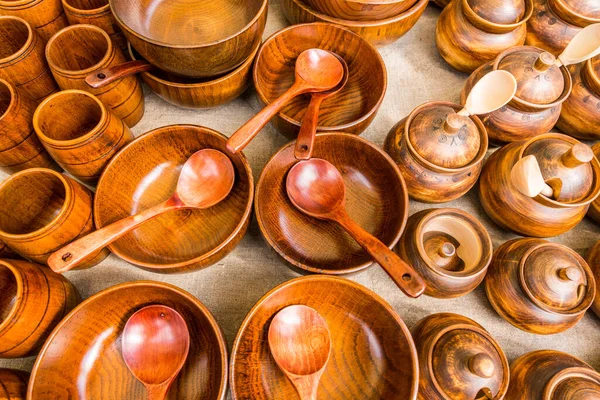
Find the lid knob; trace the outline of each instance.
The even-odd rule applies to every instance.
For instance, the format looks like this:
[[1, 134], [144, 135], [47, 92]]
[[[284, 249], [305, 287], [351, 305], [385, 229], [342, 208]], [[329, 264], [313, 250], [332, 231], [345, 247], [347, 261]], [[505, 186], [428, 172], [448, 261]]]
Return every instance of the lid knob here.
[[556, 58], [551, 53], [547, 52], [542, 52], [539, 56], [534, 63], [534, 68], [538, 71], [542, 72], [548, 70], [551, 66], [555, 64], [556, 60]]
[[577, 268], [573, 266], [568, 267], [564, 268], [558, 270], [558, 275], [562, 280], [567, 281], [571, 281], [576, 282], [581, 280], [582, 276], [582, 271]]
[[466, 125], [465, 118], [468, 118], [460, 115], [456, 113], [451, 113], [447, 115], [447, 116], [444, 122], [444, 126], [443, 127], [444, 131], [448, 134], [454, 134], [458, 132]]
[[441, 246], [439, 250], [439, 254], [443, 257], [453, 257], [456, 253], [456, 249], [454, 245], [452, 243], [446, 242]]
[[574, 168], [586, 163], [589, 163], [594, 157], [594, 153], [590, 147], [582, 143], [578, 143], [573, 146], [561, 156], [561, 161], [564, 166], [568, 168]]
[[470, 358], [468, 363], [469, 369], [472, 373], [482, 378], [489, 378], [493, 376], [495, 371], [495, 367], [493, 359], [487, 354], [483, 353], [480, 353]]

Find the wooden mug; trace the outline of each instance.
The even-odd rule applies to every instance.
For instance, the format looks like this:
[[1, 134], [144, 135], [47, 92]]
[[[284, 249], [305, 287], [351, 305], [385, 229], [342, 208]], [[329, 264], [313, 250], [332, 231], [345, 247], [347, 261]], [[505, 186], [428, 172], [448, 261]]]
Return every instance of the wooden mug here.
[[97, 70], [124, 63], [126, 59], [122, 51], [115, 46], [106, 32], [97, 26], [89, 25], [73, 25], [62, 30], [50, 39], [46, 48], [46, 57], [53, 74], [61, 89], [75, 89], [87, 91], [95, 95], [110, 108], [120, 118], [131, 128], [142, 118], [144, 111], [144, 98], [140, 80], [135, 76], [130, 76], [119, 79], [101, 88], [92, 88], [85, 81], [86, 77]]
[[[36, 262], [45, 264], [50, 254], [81, 236], [86, 235], [94, 230], [92, 211], [93, 195], [91, 191], [71, 178], [50, 169], [34, 168], [14, 174], [0, 184], [0, 217], [0, 239], [22, 256]], [[104, 250], [91, 256], [80, 268], [94, 266], [108, 255], [108, 250]]]
[[4, 15], [18, 17], [27, 21], [36, 31], [43, 40], [46, 41], [59, 30], [65, 27], [69, 24], [63, 10], [60, 0], [0, 0], [0, 15]]
[[10, 174], [29, 168], [40, 167], [58, 168], [54, 161], [46, 151], [33, 130], [32, 119], [36, 104], [10, 83], [0, 78], [0, 171]]
[[13, 83], [29, 97], [34, 101], [38, 102], [58, 89], [57, 85], [52, 76], [44, 55], [44, 43], [42, 39], [33, 29], [30, 24], [21, 18], [9, 16], [0, 16], [0, 36], [2, 40], [0, 44], [0, 77]]
[[115, 45], [125, 52], [127, 49], [127, 42], [116, 22], [110, 8], [108, 0], [62, 0], [62, 4], [67, 18], [71, 25], [82, 24], [88, 24], [98, 26], [108, 33]]
[[47, 337], [64, 316], [79, 303], [79, 296], [71, 283], [63, 276], [53, 273], [50, 269], [38, 264], [21, 260], [0, 260], [0, 326], [0, 358], [15, 358], [33, 355], [40, 349]]
[[33, 124], [35, 131], [48, 152], [58, 163], [64, 169], [83, 182], [95, 185], [106, 165], [117, 152], [135, 137], [125, 123], [95, 96], [87, 92], [78, 90], [66, 90], [54, 94], [43, 101], [36, 110], [33, 117]]

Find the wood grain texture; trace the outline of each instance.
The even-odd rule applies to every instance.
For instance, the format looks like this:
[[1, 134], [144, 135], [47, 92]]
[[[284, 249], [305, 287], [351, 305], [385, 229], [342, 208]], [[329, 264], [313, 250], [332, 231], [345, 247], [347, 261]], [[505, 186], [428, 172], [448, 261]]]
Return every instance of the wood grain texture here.
[[454, 298], [467, 294], [473, 290], [484, 280], [492, 255], [493, 249], [491, 239], [485, 227], [473, 216], [459, 209], [442, 208], [424, 210], [412, 215], [409, 219], [404, 233], [396, 248], [397, 253], [416, 270], [426, 283], [425, 294], [436, 298]]
[[194, 78], [210, 78], [230, 72], [244, 63], [261, 40], [267, 18], [268, 0], [231, 1], [227, 0], [162, 1], [156, 0], [109, 0], [116, 20], [125, 36], [135, 50], [145, 59], [160, 69], [178, 75]]
[[377, 21], [395, 17], [413, 6], [416, 0], [405, 0], [383, 1], [374, 3], [367, 0], [362, 2], [358, 1], [336, 0], [307, 0], [306, 5], [321, 13], [338, 19], [356, 21]]
[[21, 18], [9, 16], [0, 16], [0, 34], [3, 39], [0, 45], [0, 78], [12, 83], [33, 101], [38, 102], [58, 89], [57, 85], [52, 76], [44, 56], [44, 41], [33, 29], [30, 24]]
[[[600, 200], [596, 199], [590, 205], [587, 215], [597, 222], [600, 223]], [[600, 144], [596, 143], [592, 148], [596, 157], [596, 158], [600, 159]]]
[[[253, 74], [255, 88], [260, 102], [269, 105], [293, 85], [295, 74], [295, 61], [303, 51], [313, 48], [318, 48], [332, 52], [344, 59], [348, 66], [349, 72], [348, 82], [339, 93], [323, 101], [319, 113], [319, 124], [316, 132], [342, 132], [360, 134], [369, 126], [379, 110], [387, 89], [387, 72], [383, 60], [376, 49], [360, 36], [342, 27], [324, 23], [312, 23], [284, 28], [267, 39], [257, 54]], [[286, 105], [272, 121], [273, 125], [288, 138], [296, 138], [310, 101], [310, 96], [298, 96]]]
[[87, 92], [76, 90], [66, 90], [54, 94], [45, 99], [37, 108], [33, 117], [33, 124], [37, 135], [48, 152], [58, 163], [64, 169], [82, 182], [94, 185], [110, 159], [123, 147], [134, 139], [133, 134], [126, 124], [95, 96]]
[[592, 271], [584, 259], [571, 249], [563, 245], [532, 238], [522, 238], [508, 241], [495, 251], [485, 281], [486, 293], [491, 304], [499, 315], [516, 327], [530, 333], [545, 335], [563, 332], [578, 323], [592, 304], [596, 291], [596, 286]]
[[7, 400], [25, 400], [26, 396], [27, 386], [29, 378], [29, 373], [24, 371], [4, 368], [0, 368], [0, 398]]
[[324, 318], [331, 333], [332, 351], [318, 388], [318, 399], [400, 399], [415, 400], [417, 393], [417, 365], [415, 348], [407, 328], [395, 311], [380, 297], [360, 285], [345, 279], [327, 276], [313, 276], [293, 279], [271, 290], [255, 305], [244, 320], [233, 345], [230, 378], [233, 398], [237, 400], [298, 399], [295, 389], [277, 365], [270, 352], [267, 339], [269, 326], [273, 316], [286, 306], [300, 304], [313, 308]]
[[[286, 181], [287, 173], [297, 161], [294, 156], [295, 141], [279, 150], [269, 161], [261, 173], [256, 190], [255, 212], [261, 232], [269, 245], [295, 269], [302, 273], [348, 274], [366, 269], [374, 261], [337, 223], [317, 220], [302, 213], [291, 203], [286, 192]], [[405, 226], [408, 215], [408, 197], [405, 184], [395, 163], [381, 150], [373, 144], [354, 135], [337, 133], [322, 133], [316, 135], [313, 157], [325, 159], [333, 164], [342, 174], [346, 188], [346, 207], [350, 217], [390, 249], [396, 244]]]
[[183, 369], [171, 387], [169, 399], [191, 399], [222, 400], [226, 399], [227, 379], [227, 346], [222, 332], [209, 310], [197, 299], [183, 290], [168, 284], [149, 281], [138, 281], [111, 287], [87, 299], [61, 322], [46, 343], [34, 365], [28, 390], [28, 398], [58, 399], [83, 397], [103, 400], [144, 398], [146, 394], [145, 388], [129, 371], [122, 357], [121, 346], [123, 328], [131, 315], [147, 305], [160, 304], [173, 308], [184, 317], [191, 336], [189, 355]]
[[[45, 264], [50, 254], [72, 241], [93, 231], [92, 209], [93, 193], [75, 180], [52, 170], [40, 168], [32, 168], [12, 175], [0, 184], [0, 203], [4, 205], [0, 210], [0, 239], [25, 258]], [[103, 260], [108, 254], [107, 250], [95, 253], [80, 268], [93, 266]]]
[[115, 46], [106, 32], [97, 26], [89, 25], [73, 25], [62, 30], [50, 39], [46, 48], [46, 57], [53, 74], [61, 89], [74, 89], [86, 91], [95, 95], [110, 108], [120, 118], [130, 127], [135, 126], [144, 115], [144, 98], [140, 80], [136, 76], [131, 76], [120, 79], [104, 87], [96, 89], [92, 88], [85, 82], [85, 78], [91, 73], [97, 70], [123, 63], [127, 60], [122, 51]]
[[4, 15], [22, 18], [28, 22], [35, 30], [44, 42], [48, 40], [59, 30], [69, 25], [69, 23], [64, 13], [60, 0], [0, 0], [0, 15]]
[[510, 371], [507, 359], [499, 344], [495, 340], [483, 327], [476, 322], [459, 314], [447, 313], [431, 314], [417, 323], [411, 331], [414, 339], [419, 361], [419, 400], [442, 400], [503, 399], [508, 388]]
[[62, 5], [67, 19], [70, 25], [81, 24], [88, 24], [97, 26], [104, 30], [111, 38], [115, 45], [125, 52], [127, 51], [127, 42], [119, 27], [114, 19], [113, 14], [110, 8], [108, 0], [62, 0]]
[[79, 301], [79, 296], [70, 282], [65, 278], [54, 273], [49, 269], [41, 265], [25, 261], [15, 260], [0, 260], [0, 336], [0, 358], [15, 358], [35, 355], [51, 332], [64, 316], [72, 310]]
[[0, 259], [12, 259], [19, 258], [19, 257], [10, 247], [0, 240]]
[[448, 132], [445, 122], [449, 116], [462, 109], [460, 105], [448, 102], [430, 102], [417, 107], [408, 116], [397, 123], [389, 132], [384, 143], [384, 149], [397, 164], [407, 185], [410, 197], [419, 201], [431, 203], [443, 203], [459, 198], [469, 191], [477, 181], [483, 165], [483, 160], [488, 150], [488, 141], [485, 127], [477, 116], [461, 119], [461, 126], [457, 132]]
[[600, 297], [598, 294], [600, 290], [600, 242], [597, 242], [593, 247], [589, 249], [586, 256], [586, 260], [592, 271], [596, 282], [596, 295], [594, 301], [592, 305], [592, 309], [596, 315], [600, 317]]
[[309, 7], [301, 0], [283, 0], [281, 4], [284, 15], [291, 24], [299, 24], [317, 22], [324, 22], [342, 26], [358, 34], [371, 43], [378, 46], [393, 43], [401, 37], [414, 26], [425, 10], [429, 0], [418, 0], [412, 7], [396, 16], [387, 19], [372, 21], [354, 21], [335, 18], [317, 11]]
[[110, 161], [99, 182], [95, 197], [94, 218], [99, 228], [161, 203], [171, 196], [176, 186], [181, 167], [191, 155], [201, 149], [212, 148], [225, 153], [231, 160], [235, 169], [235, 182], [232, 190], [225, 200], [206, 210], [179, 210], [161, 216], [139, 227], [112, 244], [110, 248], [116, 255], [133, 264], [153, 272], [168, 273], [185, 272], [206, 267], [215, 263], [231, 252], [245, 235], [251, 217], [254, 189], [252, 171], [245, 156], [241, 153], [234, 155], [228, 152], [225, 146], [226, 137], [212, 129], [191, 125], [174, 125], [156, 129], [141, 136], [128, 145]]
[[[471, 72], [487, 62], [493, 61], [496, 57], [506, 49], [524, 44], [526, 35], [526, 22], [531, 15], [533, 7], [532, 0], [519, 0], [506, 5], [504, 1], [483, 2], [475, 8], [471, 6], [469, 0], [457, 0], [450, 3], [442, 12], [438, 20], [436, 28], [436, 43], [439, 53], [451, 67], [462, 72]], [[508, 22], [505, 12], [516, 15], [519, 19]], [[491, 20], [492, 16], [501, 23]], [[516, 10], [520, 8], [524, 10], [520, 13]]]

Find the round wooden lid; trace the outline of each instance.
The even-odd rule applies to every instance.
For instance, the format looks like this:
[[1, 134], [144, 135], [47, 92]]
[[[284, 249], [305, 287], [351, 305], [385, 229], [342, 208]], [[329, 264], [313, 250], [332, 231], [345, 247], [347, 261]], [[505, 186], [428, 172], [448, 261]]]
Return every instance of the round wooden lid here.
[[526, 7], [524, 0], [497, 0], [493, 1], [485, 0], [468, 0], [469, 5], [477, 15], [486, 20], [498, 24], [513, 24], [519, 22], [524, 16]]

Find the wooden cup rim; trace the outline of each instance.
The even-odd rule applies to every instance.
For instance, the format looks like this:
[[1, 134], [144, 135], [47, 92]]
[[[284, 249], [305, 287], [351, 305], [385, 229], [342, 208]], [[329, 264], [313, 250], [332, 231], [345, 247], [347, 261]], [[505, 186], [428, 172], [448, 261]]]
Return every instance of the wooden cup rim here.
[[95, 8], [91, 9], [84, 9], [75, 7], [70, 4], [68, 0], [61, 0], [63, 8], [71, 13], [79, 15], [85, 17], [95, 16], [97, 14], [106, 13], [110, 13], [110, 4], [108, 3], [100, 7]]
[[16, 99], [17, 95], [16, 88], [9, 82], [5, 80], [0, 78], [0, 86], [2, 85], [9, 89], [10, 95], [10, 101], [7, 108], [5, 110], [1, 115], [0, 113], [0, 121], [2, 121], [16, 106]]
[[28, 32], [28, 36], [26, 41], [24, 45], [20, 49], [8, 56], [0, 59], [0, 65], [8, 63], [22, 56], [30, 49], [34, 39], [34, 33], [33, 29], [29, 23], [25, 20], [19, 17], [13, 16], [0, 16], [0, 21], [5, 20], [11, 20], [16, 21], [26, 26]]
[[21, 275], [18, 271], [10, 262], [11, 260], [0, 260], [0, 268], [3, 267], [7, 268], [12, 274], [15, 279], [17, 286], [17, 297], [10, 311], [4, 319], [0, 323], [0, 337], [5, 332], [3, 332], [10, 324], [13, 319], [15, 319], [17, 313], [20, 307], [24, 300], [23, 293], [23, 280]]

